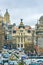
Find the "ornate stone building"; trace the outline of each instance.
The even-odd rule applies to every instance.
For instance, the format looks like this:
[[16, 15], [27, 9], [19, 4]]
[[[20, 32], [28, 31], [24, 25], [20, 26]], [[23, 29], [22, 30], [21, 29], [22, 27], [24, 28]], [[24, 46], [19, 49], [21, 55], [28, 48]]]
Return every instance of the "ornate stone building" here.
[[24, 46], [25, 42], [29, 42], [31, 46], [32, 42], [32, 28], [29, 26], [25, 26], [22, 21], [22, 18], [21, 21], [18, 27], [17, 28], [14, 24], [13, 29], [12, 37], [13, 39], [13, 44], [17, 44], [17, 48], [24, 48]]
[[5, 25], [7, 23], [11, 23], [10, 20], [10, 16], [8, 12], [8, 9], [6, 9], [6, 11], [4, 15], [4, 19], [3, 17], [4, 21]]
[[3, 22], [3, 18], [0, 14], [0, 53], [4, 44], [4, 33]]
[[8, 46], [6, 47], [11, 48], [12, 40], [12, 26], [10, 20], [10, 16], [7, 9], [6, 10], [6, 11], [3, 18], [4, 18], [4, 22], [5, 32], [5, 46]]
[[43, 53], [42, 49], [43, 51], [43, 17], [42, 15], [36, 25], [36, 44], [38, 47], [38, 52]]
[[[33, 37], [32, 37], [33, 36], [32, 28], [30, 26], [27, 26], [27, 25], [26, 26], [23, 24], [22, 19], [22, 18], [20, 23], [19, 26], [16, 26], [15, 23], [12, 26], [10, 21], [10, 16], [8, 12], [8, 10], [6, 10], [5, 14], [4, 14], [4, 17], [2, 17], [0, 16], [0, 39], [1, 41], [0, 41], [0, 44], [1, 44], [1, 42], [3, 42], [2, 46], [4, 44], [5, 46], [8, 46], [8, 48], [16, 48], [17, 47], [17, 48], [24, 48], [24, 44], [28, 42], [29, 43], [29, 45], [32, 45], [33, 44]], [[2, 23], [3, 23], [3, 26], [2, 26]], [[3, 39], [1, 40], [1, 38]], [[1, 49], [2, 47], [0, 47]], [[4, 42], [3, 41], [4, 41]], [[0, 46], [1, 46], [1, 45]]]

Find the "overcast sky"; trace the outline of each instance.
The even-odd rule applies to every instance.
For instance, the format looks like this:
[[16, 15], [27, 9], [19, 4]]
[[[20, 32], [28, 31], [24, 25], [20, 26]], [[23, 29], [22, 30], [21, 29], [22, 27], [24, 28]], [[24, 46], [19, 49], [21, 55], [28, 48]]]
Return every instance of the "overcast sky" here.
[[39, 18], [40, 18], [41, 15], [43, 15], [43, 0], [0, 0], [0, 7], [1, 13], [3, 16], [7, 8], [10, 14], [10, 17], [11, 23], [16, 23], [18, 25], [20, 22], [21, 17], [22, 18], [25, 25], [27, 24], [28, 25], [34, 26]]

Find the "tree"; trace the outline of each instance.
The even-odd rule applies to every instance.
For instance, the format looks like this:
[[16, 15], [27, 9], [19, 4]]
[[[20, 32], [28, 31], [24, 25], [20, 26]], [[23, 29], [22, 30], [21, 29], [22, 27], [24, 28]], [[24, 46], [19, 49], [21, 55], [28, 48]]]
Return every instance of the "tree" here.
[[25, 42], [24, 46], [25, 48], [24, 49], [26, 52], [27, 54], [29, 51], [33, 52], [34, 51], [34, 47], [32, 43], [30, 42]]
[[21, 59], [21, 62], [17, 65], [24, 65], [23, 59]]

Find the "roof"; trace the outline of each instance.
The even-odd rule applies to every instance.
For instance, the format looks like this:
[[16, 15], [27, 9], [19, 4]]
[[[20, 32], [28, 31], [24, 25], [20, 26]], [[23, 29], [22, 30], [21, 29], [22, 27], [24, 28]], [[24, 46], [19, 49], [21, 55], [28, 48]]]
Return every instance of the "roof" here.
[[20, 28], [25, 28], [25, 27], [22, 21], [21, 20], [19, 27]]
[[5, 15], [9, 16], [8, 10], [7, 8], [4, 16], [7, 16]]
[[15, 22], [13, 25], [14, 26], [16, 26]]
[[43, 16], [41, 16], [39, 20], [39, 21], [43, 21]]

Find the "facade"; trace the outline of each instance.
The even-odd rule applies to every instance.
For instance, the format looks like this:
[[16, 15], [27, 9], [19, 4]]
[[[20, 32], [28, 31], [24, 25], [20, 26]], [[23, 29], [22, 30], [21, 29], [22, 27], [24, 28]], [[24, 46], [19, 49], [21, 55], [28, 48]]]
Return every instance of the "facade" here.
[[12, 24], [8, 25], [8, 31], [7, 38], [9, 49], [12, 48], [13, 44], [12, 43], [12, 25], [10, 25]]
[[[2, 31], [2, 34], [1, 32], [0, 33], [0, 37], [1, 35], [4, 36], [4, 41], [3, 45], [7, 46], [9, 48], [24, 48], [25, 46], [24, 47], [25, 43], [27, 43], [28, 41], [29, 45], [33, 45], [34, 43], [33, 38], [34, 40], [33, 35], [33, 31], [31, 27], [23, 24], [22, 18], [19, 25], [20, 26], [16, 26], [15, 22], [12, 26], [10, 20], [10, 16], [8, 12], [8, 10], [6, 10], [6, 11], [3, 18], [3, 26], [1, 28], [2, 21], [1, 17], [0, 20], [0, 28], [1, 26], [0, 30], [1, 29], [0, 32], [2, 29], [3, 31], [4, 29], [4, 32]], [[1, 48], [1, 47], [0, 46], [0, 48]]]
[[8, 10], [7, 8], [3, 18], [5, 24], [8, 23], [10, 23], [10, 16], [8, 12]]
[[17, 44], [17, 48], [24, 48], [24, 45], [27, 41], [31, 46], [32, 44], [32, 28], [29, 26], [25, 26], [22, 21], [22, 18], [21, 21], [18, 27], [14, 26], [13, 27], [13, 34], [12, 32], [13, 43]]
[[2, 48], [4, 44], [4, 28], [2, 27], [3, 25], [3, 18], [0, 14], [0, 53], [2, 50]]
[[25, 47], [25, 43], [29, 42], [27, 43], [30, 45], [36, 46], [34, 47], [38, 50], [37, 51], [42, 53], [43, 51], [43, 17], [42, 15], [35, 26], [35, 27], [34, 31], [30, 26], [26, 25], [24, 25], [22, 19], [21, 20], [19, 26], [16, 26], [15, 22], [13, 25], [12, 25], [10, 21], [10, 16], [8, 12], [8, 11], [7, 9], [5, 13], [3, 18], [0, 14], [0, 50], [2, 50], [2, 47], [5, 45], [9, 47], [7, 48], [24, 48]]
[[4, 18], [4, 22], [5, 32], [5, 44], [4, 45], [10, 49], [11, 47], [12, 49], [12, 44], [11, 46], [12, 42], [12, 26], [10, 20], [10, 16], [7, 9], [6, 10], [6, 11], [3, 18]]
[[37, 24], [36, 25], [36, 44], [38, 47], [38, 52], [43, 53], [42, 48], [43, 50], [43, 16], [41, 16]]

